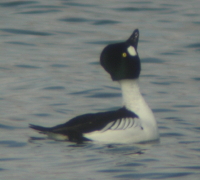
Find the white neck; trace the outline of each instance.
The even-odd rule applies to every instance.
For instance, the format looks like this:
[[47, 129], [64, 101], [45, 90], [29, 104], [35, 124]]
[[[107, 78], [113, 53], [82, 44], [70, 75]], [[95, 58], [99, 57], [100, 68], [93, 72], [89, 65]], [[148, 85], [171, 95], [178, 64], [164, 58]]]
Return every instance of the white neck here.
[[138, 79], [131, 80], [127, 79], [125, 80], [120, 80], [119, 82], [121, 86], [123, 101], [123, 105], [128, 109], [132, 111], [139, 116], [140, 119], [149, 120], [153, 120], [155, 119], [151, 109], [149, 107], [145, 101], [140, 91], [138, 84]]

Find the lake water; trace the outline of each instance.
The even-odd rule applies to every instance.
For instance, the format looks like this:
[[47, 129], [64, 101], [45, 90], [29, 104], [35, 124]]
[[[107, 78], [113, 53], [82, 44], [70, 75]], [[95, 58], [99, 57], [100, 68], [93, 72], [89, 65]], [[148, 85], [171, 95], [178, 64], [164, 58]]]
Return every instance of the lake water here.
[[[199, 180], [200, 172], [200, 55], [200, 0], [185, 1], [135, 0], [116, 1], [110, 0], [46, 0], [34, 1], [0, 0], [0, 84], [0, 179], [5, 180], [45, 180], [95, 180], [164, 179]], [[67, 142], [57, 142], [49, 139], [31, 140], [30, 137], [43, 137], [28, 127], [29, 123], [47, 126], [53, 126], [64, 122], [73, 117], [84, 113], [105, 111], [121, 107], [121, 93], [117, 82], [112, 82], [109, 76], [99, 64], [99, 56], [104, 46], [109, 43], [126, 40], [137, 27], [140, 31], [140, 38], [138, 50], [142, 63], [142, 69], [140, 81], [141, 90], [146, 100], [154, 112], [158, 123], [161, 138], [159, 143], [116, 145], [91, 144], [79, 145]]]

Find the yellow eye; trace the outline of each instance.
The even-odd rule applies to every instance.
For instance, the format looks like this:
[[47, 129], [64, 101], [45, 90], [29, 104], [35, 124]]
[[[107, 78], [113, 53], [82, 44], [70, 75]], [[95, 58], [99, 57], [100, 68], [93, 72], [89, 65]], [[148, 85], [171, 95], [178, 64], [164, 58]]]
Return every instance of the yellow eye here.
[[124, 53], [122, 53], [122, 57], [127, 57], [127, 55], [124, 51]]

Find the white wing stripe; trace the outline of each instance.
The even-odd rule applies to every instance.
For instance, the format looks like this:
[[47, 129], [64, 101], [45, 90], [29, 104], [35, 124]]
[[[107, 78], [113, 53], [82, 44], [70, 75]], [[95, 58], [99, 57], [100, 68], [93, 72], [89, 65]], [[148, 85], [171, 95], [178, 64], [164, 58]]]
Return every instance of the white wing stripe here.
[[121, 120], [119, 118], [118, 121], [117, 119], [113, 125], [112, 125], [111, 129], [113, 129], [113, 130], [117, 129], [119, 125]]
[[123, 119], [119, 119], [115, 121], [115, 123], [108, 129], [117, 130], [123, 129], [130, 128], [135, 124], [135, 120], [132, 118], [121, 118]]
[[123, 118], [119, 120], [120, 122], [117, 128], [115, 129], [119, 130], [123, 128], [124, 121]]
[[135, 120], [131, 118], [129, 118], [130, 123], [129, 124], [127, 128], [131, 128], [135, 123]]
[[132, 118], [121, 118], [123, 119], [118, 119], [115, 121], [113, 121], [107, 124], [101, 131], [102, 132], [104, 132], [110, 129], [111, 130], [121, 130], [133, 127], [133, 126], [137, 126], [138, 123], [137, 123], [136, 119]]
[[130, 122], [130, 119], [128, 117], [125, 122], [124, 129], [125, 129], [129, 126]]
[[111, 128], [115, 122], [111, 122], [107, 124], [101, 131], [103, 132]]

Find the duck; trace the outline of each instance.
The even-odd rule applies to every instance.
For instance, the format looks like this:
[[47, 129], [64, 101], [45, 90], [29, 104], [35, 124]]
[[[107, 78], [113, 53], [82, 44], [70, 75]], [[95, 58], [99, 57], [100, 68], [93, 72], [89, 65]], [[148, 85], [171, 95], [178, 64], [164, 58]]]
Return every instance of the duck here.
[[51, 127], [45, 127], [33, 124], [29, 124], [29, 127], [39, 132], [39, 133], [47, 135], [50, 139], [68, 141], [78, 143], [82, 143], [90, 141], [111, 144], [109, 143], [121, 144], [140, 143], [159, 140], [159, 134], [156, 120], [152, 111], [144, 99], [140, 91], [139, 84], [139, 77], [141, 70], [141, 64], [137, 49], [139, 38], [139, 30], [135, 29], [131, 35], [126, 41], [107, 45], [102, 51], [100, 57], [100, 64], [110, 75], [112, 80], [118, 82], [121, 88], [123, 103], [121, 108], [111, 111], [91, 113], [80, 115], [73, 118], [62, 124]]

